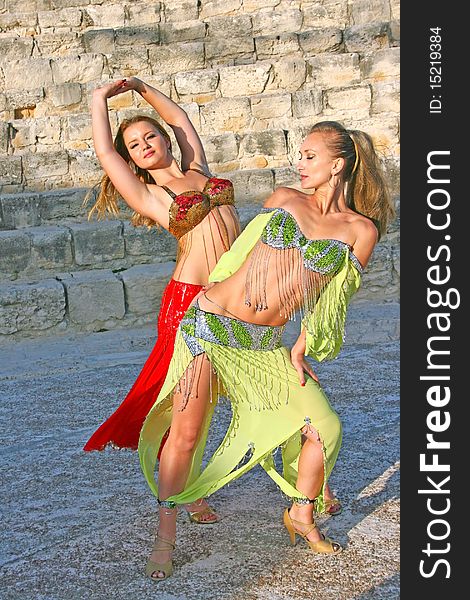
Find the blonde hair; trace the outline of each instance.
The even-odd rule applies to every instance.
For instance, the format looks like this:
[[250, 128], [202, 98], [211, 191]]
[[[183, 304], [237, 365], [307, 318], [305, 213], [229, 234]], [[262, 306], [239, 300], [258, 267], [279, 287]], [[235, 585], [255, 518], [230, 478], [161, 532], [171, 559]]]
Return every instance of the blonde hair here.
[[344, 181], [348, 183], [346, 195], [347, 205], [353, 210], [371, 219], [377, 227], [380, 237], [386, 232], [388, 224], [393, 220], [395, 213], [388, 186], [386, 182], [382, 166], [371, 137], [365, 132], [358, 130], [346, 130], [340, 123], [333, 121], [323, 121], [314, 125], [309, 133], [317, 132], [324, 134], [325, 143], [334, 158], [341, 157], [345, 158]]
[[[147, 122], [154, 126], [169, 144], [170, 152], [171, 150], [171, 141], [168, 133], [157, 120], [145, 115], [138, 115], [122, 121], [116, 134], [113, 144], [115, 149], [126, 162], [138, 178], [145, 183], [155, 184], [155, 181], [148, 171], [137, 166], [131, 158], [125, 143], [123, 135], [125, 130], [131, 125], [140, 122]], [[84, 205], [88, 204], [91, 197], [95, 197], [96, 190], [98, 190], [95, 202], [87, 214], [90, 220], [95, 212], [98, 219], [102, 219], [108, 214], [118, 217], [120, 213], [119, 203], [120, 195], [108, 175], [105, 173], [98, 184], [92, 188], [86, 196], [84, 201]], [[134, 211], [130, 220], [134, 226], [158, 227], [158, 224], [152, 219]]]

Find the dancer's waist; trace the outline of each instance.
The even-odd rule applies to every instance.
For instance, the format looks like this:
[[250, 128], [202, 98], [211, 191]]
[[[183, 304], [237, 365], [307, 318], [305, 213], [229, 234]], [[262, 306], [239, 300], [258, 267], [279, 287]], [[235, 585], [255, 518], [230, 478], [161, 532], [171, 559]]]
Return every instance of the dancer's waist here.
[[249, 350], [260, 350], [267, 351], [279, 348], [282, 344], [282, 337], [284, 326], [260, 325], [225, 316], [212, 313], [201, 309], [197, 300], [195, 305], [189, 308], [181, 321], [180, 328], [184, 337], [196, 338], [228, 347]]

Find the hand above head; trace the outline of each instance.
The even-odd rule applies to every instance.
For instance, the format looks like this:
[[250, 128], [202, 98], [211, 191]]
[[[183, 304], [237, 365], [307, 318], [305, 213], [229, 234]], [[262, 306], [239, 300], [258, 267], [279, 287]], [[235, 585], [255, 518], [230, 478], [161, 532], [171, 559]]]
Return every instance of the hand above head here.
[[115, 81], [105, 83], [101, 85], [94, 89], [93, 93], [93, 97], [95, 97], [107, 99], [129, 90], [125, 87], [126, 79], [120, 79]]

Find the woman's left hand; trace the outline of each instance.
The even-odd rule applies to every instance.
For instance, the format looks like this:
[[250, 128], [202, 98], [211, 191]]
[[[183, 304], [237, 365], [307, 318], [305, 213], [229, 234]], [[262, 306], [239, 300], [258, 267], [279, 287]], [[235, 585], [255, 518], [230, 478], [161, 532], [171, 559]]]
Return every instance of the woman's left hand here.
[[319, 384], [319, 379], [312, 369], [310, 365], [305, 358], [304, 354], [296, 351], [294, 346], [291, 351], [290, 358], [293, 366], [297, 372], [299, 377], [299, 381], [301, 386], [305, 386], [305, 372], [309, 375]]

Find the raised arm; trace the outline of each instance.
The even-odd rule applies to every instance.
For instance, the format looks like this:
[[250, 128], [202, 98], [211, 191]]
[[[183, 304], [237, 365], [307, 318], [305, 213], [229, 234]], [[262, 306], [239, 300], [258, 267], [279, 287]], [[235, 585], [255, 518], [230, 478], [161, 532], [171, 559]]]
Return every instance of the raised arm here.
[[149, 188], [147, 184], [143, 183], [134, 173], [126, 162], [114, 148], [107, 103], [107, 99], [125, 91], [122, 88], [125, 80], [120, 80], [115, 82], [109, 83], [95, 89], [93, 93], [91, 109], [92, 117], [92, 130], [94, 146], [97, 157], [103, 169], [121, 196], [130, 207], [142, 215], [150, 218], [166, 228], [168, 224], [167, 208]]
[[194, 127], [185, 110], [167, 96], [155, 88], [135, 77], [131, 77], [126, 79], [123, 85], [123, 89], [128, 90], [134, 90], [142, 96], [155, 110], [166, 123], [173, 130], [179, 147], [181, 152], [181, 168], [184, 172], [189, 168], [197, 168], [209, 174], [206, 156], [199, 136]]

